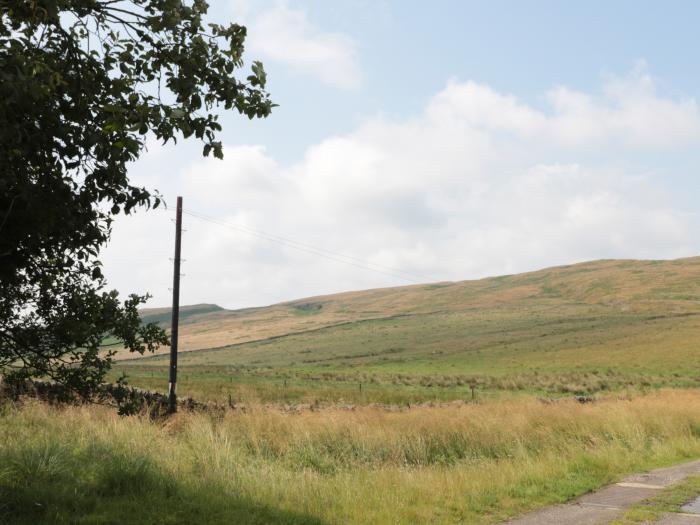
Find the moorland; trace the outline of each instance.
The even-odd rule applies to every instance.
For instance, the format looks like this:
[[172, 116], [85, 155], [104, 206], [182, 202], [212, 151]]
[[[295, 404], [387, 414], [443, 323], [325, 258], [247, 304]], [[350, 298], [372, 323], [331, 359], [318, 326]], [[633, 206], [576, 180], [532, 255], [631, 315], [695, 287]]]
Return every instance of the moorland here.
[[[642, 391], [663, 387], [690, 388], [700, 384], [700, 353], [697, 349], [700, 331], [700, 257], [668, 261], [607, 260], [546, 269], [535, 272], [470, 281], [439, 283], [363, 291], [309, 298], [266, 307], [228, 311], [211, 304], [185, 308], [181, 334], [183, 352], [179, 359], [179, 387], [181, 394], [214, 401], [254, 399], [265, 402], [409, 403], [531, 394], [548, 397], [596, 395], [624, 390]], [[167, 385], [168, 356], [163, 355], [120, 361], [115, 373], [126, 372], [134, 385], [157, 389]], [[169, 309], [145, 310], [143, 319], [169, 323]]]
[[[125, 417], [105, 406], [52, 406], [33, 400], [0, 403], [0, 522], [11, 524], [192, 524], [319, 524], [494, 523], [544, 505], [565, 501], [634, 472], [700, 457], [700, 257], [670, 261], [597, 261], [502, 277], [344, 293], [243, 310], [227, 310], [210, 304], [182, 308], [179, 394], [210, 402], [212, 409], [153, 419], [147, 412]], [[165, 391], [168, 361], [167, 348], [162, 353], [137, 359], [122, 353], [112, 375], [127, 373], [132, 386]], [[169, 309], [143, 310], [142, 319], [168, 324]]]

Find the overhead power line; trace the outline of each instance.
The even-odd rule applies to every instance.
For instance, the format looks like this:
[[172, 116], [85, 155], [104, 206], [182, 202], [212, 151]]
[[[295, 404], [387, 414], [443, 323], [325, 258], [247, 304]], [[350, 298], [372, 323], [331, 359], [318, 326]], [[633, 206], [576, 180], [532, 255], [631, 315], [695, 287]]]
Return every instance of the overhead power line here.
[[221, 220], [196, 211], [183, 209], [183, 213], [192, 217], [233, 230], [301, 251], [337, 262], [397, 278], [414, 283], [437, 281], [432, 277], [423, 275], [388, 266], [370, 262], [356, 257], [325, 249], [315, 246], [246, 226], [227, 222]]

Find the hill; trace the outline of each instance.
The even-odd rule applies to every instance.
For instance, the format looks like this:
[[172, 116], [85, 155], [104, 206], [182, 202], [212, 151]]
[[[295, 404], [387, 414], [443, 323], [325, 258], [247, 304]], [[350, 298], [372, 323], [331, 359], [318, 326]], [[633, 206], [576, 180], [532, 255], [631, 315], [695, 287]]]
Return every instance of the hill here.
[[[668, 261], [604, 260], [551, 268], [534, 272], [469, 281], [436, 283], [320, 296], [261, 308], [229, 311], [210, 305], [189, 308], [181, 329], [182, 350], [194, 351], [180, 356], [181, 367], [254, 370], [258, 375], [284, 371], [319, 380], [356, 381], [359, 376], [369, 381], [419, 385], [429, 382], [454, 383], [454, 377], [484, 378], [524, 378], [524, 388], [548, 388], [546, 374], [574, 374], [567, 380], [575, 391], [588, 391], [586, 384], [667, 383], [669, 378], [682, 377], [685, 384], [700, 375], [700, 257]], [[165, 366], [164, 358], [152, 357], [123, 364], [154, 367]], [[146, 314], [168, 316], [167, 308]], [[609, 374], [623, 374], [617, 380]]]
[[[183, 306], [179, 308], [179, 317], [180, 323], [186, 324], [199, 322], [201, 318], [213, 313], [226, 311], [224, 309], [214, 304], [199, 304], [195, 305]], [[144, 323], [154, 322], [166, 327], [170, 326], [172, 312], [172, 308], [146, 308], [139, 311], [141, 318]]]

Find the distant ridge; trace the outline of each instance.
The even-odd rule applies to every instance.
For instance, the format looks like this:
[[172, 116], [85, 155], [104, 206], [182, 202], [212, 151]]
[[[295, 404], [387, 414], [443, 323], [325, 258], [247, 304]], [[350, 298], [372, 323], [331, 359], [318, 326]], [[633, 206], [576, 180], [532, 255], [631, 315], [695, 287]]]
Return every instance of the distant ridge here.
[[[194, 317], [206, 314], [211, 314], [216, 312], [227, 311], [215, 304], [202, 303], [202, 304], [189, 305], [180, 307], [180, 320], [185, 321]], [[143, 322], [154, 322], [162, 325], [166, 324], [169, 326], [172, 308], [168, 307], [160, 308], [148, 308], [140, 309], [139, 313]]]

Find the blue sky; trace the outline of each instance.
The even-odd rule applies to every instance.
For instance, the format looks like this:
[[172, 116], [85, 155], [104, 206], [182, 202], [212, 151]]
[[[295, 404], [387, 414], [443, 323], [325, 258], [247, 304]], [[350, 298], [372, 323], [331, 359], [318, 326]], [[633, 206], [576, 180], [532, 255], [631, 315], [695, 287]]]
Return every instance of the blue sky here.
[[[266, 64], [272, 96], [280, 105], [266, 121], [250, 121], [234, 114], [222, 115], [225, 161], [202, 160], [198, 143], [162, 148], [156, 144], [132, 169], [133, 181], [160, 189], [169, 202], [182, 193], [187, 207], [233, 225], [236, 229], [190, 219], [190, 269], [183, 287], [183, 302], [216, 302], [229, 307], [250, 306], [334, 291], [403, 284], [408, 280], [346, 264], [254, 236], [242, 229], [251, 228], [332, 252], [350, 255], [376, 270], [389, 268], [440, 280], [473, 278], [599, 258], [666, 258], [695, 255], [699, 243], [697, 207], [700, 130], [697, 20], [700, 9], [698, 2], [505, 2], [240, 1], [212, 0], [211, 19], [242, 22], [249, 27], [248, 60], [259, 58]], [[171, 230], [167, 214], [148, 214], [118, 222], [104, 262], [112, 284], [124, 292], [151, 290], [155, 304], [166, 304]], [[145, 248], [155, 253], [147, 262], [139, 259]]]
[[[364, 80], [361, 88], [340, 93], [290, 68], [269, 63], [271, 90], [281, 105], [275, 116], [253, 130], [244, 122], [245, 131], [268, 141], [274, 133], [276, 154], [292, 159], [301, 155], [304, 147], [330, 134], [349, 131], [360, 119], [380, 113], [395, 116], [408, 116], [420, 110], [428, 98], [443, 87], [448, 79], [474, 80], [487, 84], [500, 92], [511, 93], [535, 107], [542, 104], [541, 93], [558, 84], [589, 92], [599, 90], [601, 76], [626, 72], [641, 60], [647, 62], [662, 91], [674, 96], [694, 96], [700, 88], [700, 69], [695, 49], [699, 49], [700, 39], [695, 22], [700, 15], [700, 5], [696, 2], [592, 1], [588, 2], [536, 1], [493, 1], [375, 2], [358, 0], [345, 2], [299, 2], [286, 4], [303, 10], [311, 23], [326, 31], [349, 35], [355, 42]], [[236, 9], [227, 2], [212, 2], [212, 13], [235, 20]], [[301, 130], [290, 140], [282, 137], [295, 129]]]

